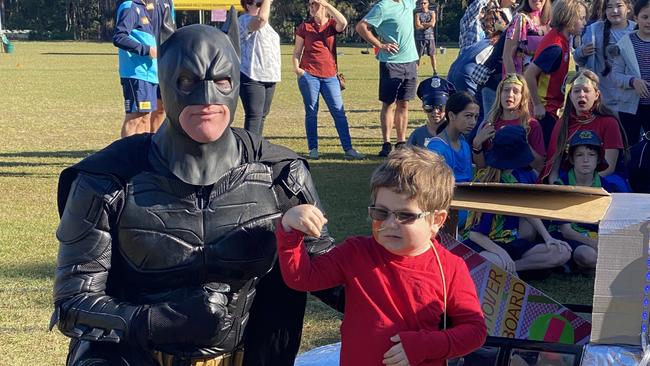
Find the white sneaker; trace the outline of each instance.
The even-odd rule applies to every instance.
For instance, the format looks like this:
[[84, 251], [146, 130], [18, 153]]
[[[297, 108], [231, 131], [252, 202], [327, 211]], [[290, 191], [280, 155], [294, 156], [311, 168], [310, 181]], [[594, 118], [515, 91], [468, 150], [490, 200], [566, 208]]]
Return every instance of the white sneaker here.
[[308, 158], [311, 160], [318, 160], [319, 158], [319, 156], [318, 149], [316, 148], [309, 150]]

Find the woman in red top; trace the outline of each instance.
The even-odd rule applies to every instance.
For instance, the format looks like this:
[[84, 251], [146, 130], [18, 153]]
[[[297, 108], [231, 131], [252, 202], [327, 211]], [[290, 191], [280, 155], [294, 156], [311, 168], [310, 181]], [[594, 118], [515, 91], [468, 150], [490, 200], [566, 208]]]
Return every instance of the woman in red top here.
[[296, 31], [295, 43], [292, 60], [293, 68], [298, 78], [298, 85], [303, 98], [305, 110], [305, 124], [309, 153], [309, 158], [315, 160], [319, 158], [318, 146], [317, 119], [319, 96], [322, 94], [334, 121], [344, 153], [344, 159], [364, 159], [363, 155], [357, 152], [352, 146], [347, 117], [346, 118], [339, 82], [337, 76], [336, 47], [335, 37], [347, 27], [347, 20], [339, 11], [325, 0], [309, 0], [309, 11], [311, 18], [299, 25]]
[[559, 170], [568, 150], [567, 143], [577, 131], [592, 130], [599, 136], [605, 149], [605, 159], [609, 165], [607, 169], [599, 172], [600, 176], [608, 176], [614, 174], [625, 145], [622, 130], [620, 123], [613, 113], [602, 102], [598, 86], [599, 80], [597, 75], [589, 70], [585, 69], [576, 74], [571, 84], [566, 104], [561, 117], [556, 124], [551, 135], [552, 142], [549, 146], [547, 154], [548, 159], [542, 173], [538, 180], [542, 182], [555, 182], [559, 175]]
[[527, 141], [531, 149], [534, 159], [530, 166], [539, 172], [543, 168], [546, 151], [541, 127], [536, 119], [532, 118], [529, 109], [529, 90], [524, 77], [518, 74], [512, 73], [506, 75], [505, 79], [499, 83], [496, 92], [498, 99], [491, 108], [487, 117], [473, 141], [472, 152], [473, 160], [478, 168], [486, 168], [484, 152], [492, 148], [492, 140], [497, 130], [510, 125], [521, 125], [527, 133]]

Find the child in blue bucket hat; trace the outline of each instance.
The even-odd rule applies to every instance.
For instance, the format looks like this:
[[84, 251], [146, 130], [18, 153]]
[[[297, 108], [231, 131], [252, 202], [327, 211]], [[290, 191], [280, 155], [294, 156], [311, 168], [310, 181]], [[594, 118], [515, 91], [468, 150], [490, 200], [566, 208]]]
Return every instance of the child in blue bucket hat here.
[[[478, 252], [484, 257], [511, 273], [524, 271], [541, 270], [562, 266], [571, 258], [571, 247], [564, 241], [553, 238], [547, 230], [542, 221], [537, 218], [519, 217], [486, 213], [471, 212], [467, 222], [469, 230], [469, 239], [465, 241], [466, 245]], [[487, 168], [481, 169], [476, 173], [474, 181], [486, 183], [491, 182], [530, 184], [535, 182], [536, 174], [529, 166], [534, 158], [526, 138], [526, 132], [522, 126], [506, 126], [496, 132], [493, 142], [493, 148], [485, 153]], [[542, 239], [543, 243], [521, 237], [521, 226], [529, 224]]]
[[[576, 131], [569, 142], [568, 154], [558, 178], [554, 183], [560, 185], [599, 187], [609, 192], [628, 192], [627, 183], [615, 175], [601, 177], [598, 173], [605, 170], [609, 167], [605, 157], [605, 149], [601, 139], [596, 132], [590, 130]], [[597, 257], [598, 225], [594, 225], [563, 222], [553, 222], [549, 229], [552, 235], [559, 239], [567, 241], [572, 246], [572, 262], [580, 269], [595, 269]]]

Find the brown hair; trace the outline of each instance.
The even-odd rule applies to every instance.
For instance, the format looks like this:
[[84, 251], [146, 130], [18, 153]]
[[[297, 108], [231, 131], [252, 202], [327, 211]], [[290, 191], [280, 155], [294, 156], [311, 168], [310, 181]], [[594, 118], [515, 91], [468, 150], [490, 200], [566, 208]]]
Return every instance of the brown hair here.
[[411, 146], [405, 146], [391, 152], [386, 160], [374, 171], [370, 181], [371, 195], [371, 200], [375, 202], [377, 191], [381, 188], [387, 188], [396, 193], [405, 195], [410, 199], [414, 199], [423, 211], [448, 210], [452, 200], [455, 182], [453, 173], [441, 156], [429, 150]]
[[[548, 25], [551, 20], [551, 0], [546, 0], [540, 13], [539, 19], [541, 25]], [[522, 12], [527, 15], [533, 12], [532, 8], [530, 7], [529, 0], [523, 0], [520, 5], [516, 10], [517, 13]]]
[[489, 112], [485, 123], [491, 123], [493, 124], [503, 116], [503, 107], [501, 103], [501, 95], [504, 85], [512, 83], [508, 78], [516, 77], [519, 82], [521, 82], [522, 89], [521, 94], [521, 100], [518, 107], [520, 124], [526, 131], [528, 133], [530, 129], [529, 122], [531, 118], [529, 107], [530, 93], [525, 79], [522, 75], [514, 73], [508, 73], [505, 77], [499, 84], [496, 91], [496, 95], [497, 97]]
[[[556, 142], [556, 151], [554, 156], [548, 158], [552, 165], [561, 164], [563, 156], [569, 136], [568, 135], [568, 128], [571, 116], [576, 114], [576, 110], [570, 98], [573, 87], [572, 83], [580, 76], [584, 76], [592, 81], [595, 89], [599, 91], [599, 78], [595, 73], [588, 69], [583, 69], [575, 74], [568, 84], [570, 86], [568, 90], [563, 111], [558, 123], [560, 124], [558, 138]], [[623, 150], [626, 155], [627, 139], [625, 133], [618, 118], [610, 109], [606, 107], [602, 101], [602, 95], [600, 92], [592, 108], [594, 115], [601, 116], [609, 116], [614, 118], [618, 121], [625, 148]]]
[[589, 7], [581, 0], [555, 0], [552, 9], [552, 16], [550, 26], [557, 29], [559, 31], [564, 31], [567, 27], [578, 19], [579, 15], [579, 7], [583, 7], [586, 13]]
[[243, 8], [246, 13], [247, 9], [246, 5], [251, 4], [249, 5], [255, 4], [255, 0], [240, 0], [240, 4], [242, 8]]

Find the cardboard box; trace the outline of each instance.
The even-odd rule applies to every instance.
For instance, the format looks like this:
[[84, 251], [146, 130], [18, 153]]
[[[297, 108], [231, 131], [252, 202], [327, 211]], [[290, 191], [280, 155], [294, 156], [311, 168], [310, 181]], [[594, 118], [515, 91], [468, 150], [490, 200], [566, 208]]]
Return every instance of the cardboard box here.
[[646, 276], [650, 268], [650, 255], [648, 246], [650, 241], [650, 194], [612, 194], [612, 204], [599, 225], [599, 248], [594, 291], [591, 342], [601, 344], [617, 344], [640, 345], [643, 308], [645, 286], [650, 284], [650, 277]]
[[649, 306], [644, 307], [644, 287], [650, 284], [650, 276], [646, 277], [650, 264], [650, 195], [638, 194], [609, 194], [602, 189], [564, 186], [484, 183], [458, 183], [451, 208], [486, 212], [588, 223], [599, 223], [599, 248], [594, 290], [591, 338], [591, 343], [640, 345], [640, 339], [643, 311], [650, 311]]

